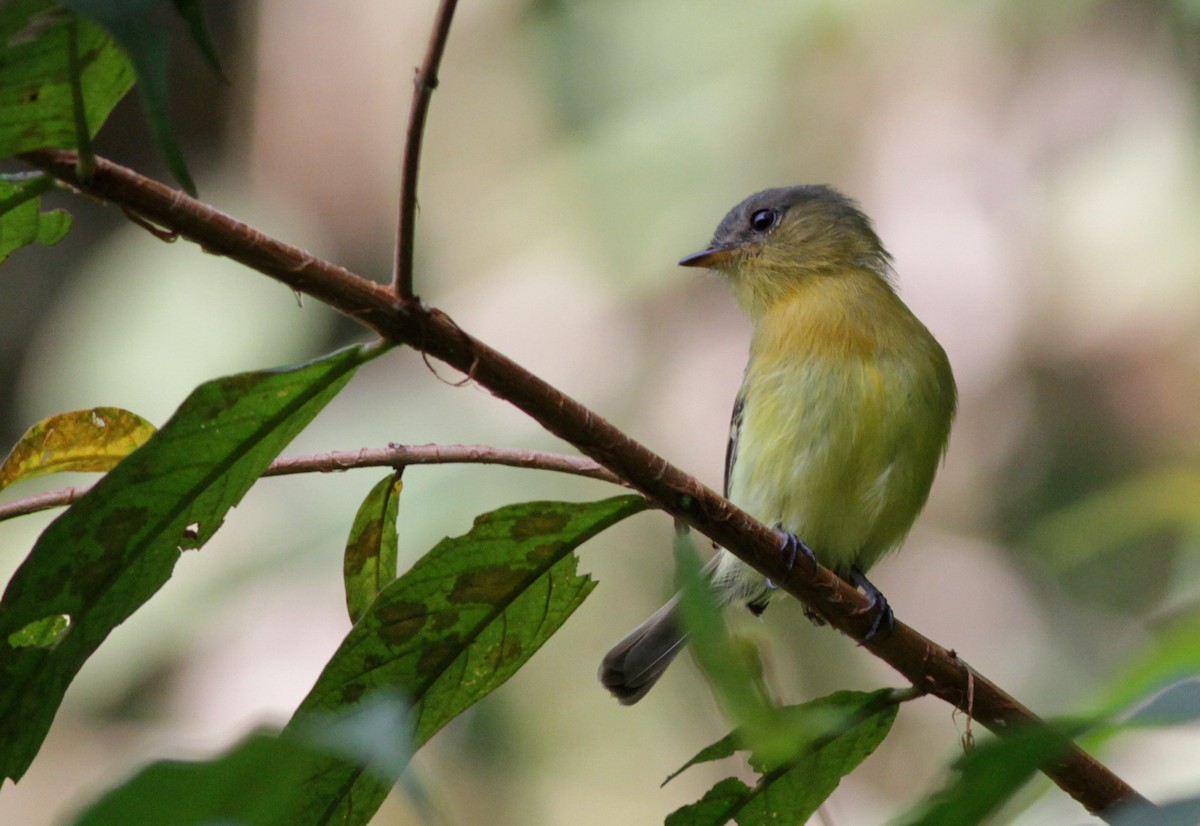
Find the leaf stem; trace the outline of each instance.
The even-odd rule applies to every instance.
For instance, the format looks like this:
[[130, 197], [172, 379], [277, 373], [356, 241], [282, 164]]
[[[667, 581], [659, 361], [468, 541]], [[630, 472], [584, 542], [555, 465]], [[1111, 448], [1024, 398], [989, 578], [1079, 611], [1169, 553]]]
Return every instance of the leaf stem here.
[[79, 177], [85, 181], [91, 180], [95, 167], [95, 159], [82, 88], [82, 73], [83, 69], [79, 51], [78, 36], [79, 18], [74, 17], [68, 27], [68, 54], [69, 74], [73, 116], [75, 124], [76, 140], [79, 155], [78, 166]]

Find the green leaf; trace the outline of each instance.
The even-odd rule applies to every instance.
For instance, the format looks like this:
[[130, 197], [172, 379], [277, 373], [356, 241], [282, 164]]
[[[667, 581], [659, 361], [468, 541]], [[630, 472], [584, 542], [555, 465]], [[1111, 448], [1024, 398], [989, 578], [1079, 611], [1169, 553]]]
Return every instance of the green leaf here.
[[1144, 648], [1133, 661], [1122, 668], [1102, 697], [1098, 717], [1111, 718], [1145, 698], [1173, 684], [1200, 675], [1200, 618], [1192, 616], [1183, 619], [1161, 633], [1154, 645]]
[[193, 40], [215, 74], [223, 80], [229, 82], [221, 67], [217, 53], [206, 24], [203, 7], [201, 0], [173, 0], [176, 9], [180, 15], [187, 23]]
[[670, 774], [663, 782], [663, 787], [689, 768], [702, 763], [715, 761], [732, 756], [740, 749], [738, 733], [735, 731], [704, 748], [678, 769]]
[[1069, 743], [1068, 735], [1048, 725], [1013, 733], [976, 747], [956, 762], [954, 779], [943, 789], [923, 801], [911, 812], [899, 821], [904, 826], [975, 826], [995, 812], [1033, 776], [1040, 767], [1063, 753]]
[[169, 39], [167, 32], [155, 23], [153, 12], [165, 0], [62, 0], [63, 5], [94, 21], [108, 31], [127, 52], [136, 72], [139, 90], [148, 123], [159, 150], [172, 175], [185, 191], [195, 197], [196, 189], [187, 168], [170, 119], [168, 73]]
[[[708, 678], [723, 710], [742, 734], [744, 745], [761, 754], [769, 751], [781, 732], [777, 725], [778, 716], [762, 677], [763, 670], [757, 649], [750, 641], [732, 638], [724, 621], [723, 613], [686, 533], [676, 533], [675, 552], [680, 591], [680, 620], [687, 633], [698, 664]], [[786, 734], [779, 746], [787, 751]]]
[[180, 826], [223, 823], [247, 826], [290, 826], [297, 801], [306, 797], [306, 783], [313, 772], [332, 763], [350, 771], [379, 772], [389, 777], [406, 757], [398, 743], [385, 735], [401, 724], [407, 709], [395, 696], [377, 696], [350, 713], [329, 720], [319, 729], [282, 736], [278, 732], [264, 729], [255, 732], [220, 757], [203, 761], [161, 761], [150, 765], [87, 808], [74, 822], [75, 826], [127, 826], [131, 824], [170, 824]]
[[[790, 753], [784, 756], [779, 746], [781, 739], [772, 740], [768, 754], [752, 753], [750, 762], [760, 778], [753, 788], [731, 777], [719, 782], [701, 800], [673, 812], [666, 820], [667, 826], [716, 826], [732, 821], [742, 826], [805, 822], [839, 785], [841, 779], [859, 765], [887, 737], [898, 711], [895, 692], [886, 689], [871, 693], [838, 692], [805, 704], [775, 709], [777, 724], [791, 741]], [[733, 734], [704, 749], [683, 768], [727, 755], [731, 743], [744, 742], [746, 732], [737, 729]]]
[[403, 485], [398, 472], [386, 477], [374, 486], [358, 510], [347, 541], [344, 558], [344, 578], [348, 613], [352, 623], [358, 621], [381, 590], [396, 578], [398, 543], [396, 523], [399, 499]]
[[0, 490], [20, 480], [63, 471], [108, 471], [150, 438], [156, 430], [151, 423], [129, 411], [111, 407], [99, 407], [52, 416], [31, 426], [12, 449], [0, 467]]
[[17, 249], [33, 244], [52, 245], [61, 240], [71, 227], [71, 216], [62, 210], [41, 211], [40, 196], [56, 186], [54, 180], [46, 176], [39, 176], [17, 181], [0, 179], [0, 264]]
[[1039, 560], [1060, 574], [1070, 572], [1102, 556], [1117, 553], [1167, 532], [1200, 537], [1200, 472], [1191, 467], [1168, 468], [1154, 470], [1125, 480], [1069, 506], [1040, 521], [1030, 536], [1030, 542], [1037, 551]]
[[[7, 777], [19, 779], [35, 756], [70, 681], [105, 637], [165, 584], [184, 549], [200, 548], [218, 529], [227, 511], [237, 503], [274, 458], [339, 390], [363, 361], [379, 350], [356, 346], [298, 368], [236, 375], [203, 384], [191, 394], [169, 422], [48, 527], [10, 582], [0, 604], [0, 768]], [[52, 648], [12, 646], [10, 635], [50, 616], [68, 616], [70, 625]]]
[[328, 757], [296, 740], [264, 730], [252, 734], [227, 753], [211, 761], [163, 761], [152, 764], [93, 804], [73, 822], [78, 826], [127, 826], [131, 824], [171, 823], [180, 826], [187, 824], [227, 824], [241, 826], [270, 826], [284, 823], [280, 817], [314, 766]]
[[1116, 736], [1140, 727], [1184, 724], [1200, 718], [1200, 629], [1194, 617], [1189, 617], [1161, 635], [1156, 644], [1141, 652], [1130, 665], [1124, 667], [1103, 693], [1099, 709], [1090, 716], [1095, 723], [1080, 737], [1081, 745], [1089, 750], [1097, 749]]
[[77, 47], [80, 68], [79, 85], [83, 97], [84, 115], [93, 136], [134, 83], [135, 75], [129, 59], [101, 28], [87, 21], [78, 21], [47, 0], [14, 0], [0, 4], [0, 158], [46, 147], [78, 148], [69, 43], [71, 27], [76, 25]]
[[31, 646], [43, 648], [48, 648], [56, 644], [69, 625], [68, 617], [61, 615], [52, 615], [36, 621], [9, 635], [9, 644], [14, 648]]
[[723, 824], [732, 820], [743, 825], [782, 822], [804, 822], [821, 804], [845, 776], [878, 746], [890, 729], [898, 708], [891, 689], [869, 694], [842, 692], [801, 705], [779, 708], [770, 701], [756, 647], [731, 636], [696, 555], [684, 533], [676, 536], [676, 556], [681, 586], [680, 615], [700, 667], [709, 678], [722, 707], [737, 726], [733, 733], [705, 748], [665, 781], [694, 765], [727, 757], [737, 750], [751, 750], [750, 764], [761, 777], [753, 788], [731, 777], [714, 786], [700, 801], [675, 811], [666, 822], [671, 826]]
[[1092, 752], [1115, 737], [1140, 727], [1174, 725], [1190, 722], [1200, 717], [1200, 622], [1196, 616], [1184, 616], [1160, 632], [1155, 644], [1143, 648], [1132, 661], [1120, 669], [1101, 694], [1095, 710], [1078, 722], [1080, 746]]
[[[665, 822], [667, 826], [725, 826], [733, 817], [735, 822], [743, 824], [742, 820], [736, 818], [734, 813], [739, 812], [754, 795], [754, 790], [737, 778], [729, 777], [719, 782], [714, 786], [697, 802], [680, 808], [668, 816]], [[796, 820], [797, 824], [803, 820]]]
[[[399, 691], [413, 706], [410, 726], [391, 735], [418, 748], [454, 717], [507, 681], [577, 609], [596, 583], [576, 573], [574, 549], [609, 526], [648, 507], [641, 497], [625, 496], [592, 503], [538, 502], [509, 506], [478, 517], [468, 535], [443, 540], [396, 581], [384, 588], [345, 638], [287, 728], [306, 725], [313, 716], [334, 713], [379, 690]], [[311, 777], [309, 803], [298, 811], [310, 813], [288, 823], [317, 823], [311, 812], [323, 812], [321, 823], [364, 824], [371, 818], [392, 784], [333, 765]]]

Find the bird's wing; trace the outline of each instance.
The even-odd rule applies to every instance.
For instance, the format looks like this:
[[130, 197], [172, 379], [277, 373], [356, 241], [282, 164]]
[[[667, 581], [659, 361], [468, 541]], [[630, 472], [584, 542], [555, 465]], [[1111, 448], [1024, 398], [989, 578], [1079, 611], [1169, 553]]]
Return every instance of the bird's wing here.
[[734, 465], [737, 459], [738, 443], [741, 430], [744, 404], [744, 394], [740, 391], [734, 403], [731, 420], [726, 452], [723, 494], [727, 499], [730, 494], [730, 486]]

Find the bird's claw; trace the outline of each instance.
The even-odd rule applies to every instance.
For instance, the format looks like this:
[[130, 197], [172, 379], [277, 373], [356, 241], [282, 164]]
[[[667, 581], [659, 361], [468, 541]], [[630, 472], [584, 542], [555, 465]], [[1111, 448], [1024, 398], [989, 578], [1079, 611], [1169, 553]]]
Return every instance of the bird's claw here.
[[856, 613], [874, 614], [870, 627], [863, 638], [862, 643], [870, 641], [883, 629], [885, 638], [892, 634], [895, 625], [894, 614], [886, 598], [878, 588], [871, 583], [859, 568], [853, 566], [849, 582], [863, 591], [867, 599], [867, 604]]
[[[794, 567], [797, 559], [801, 553], [807, 558], [812, 568], [815, 569], [817, 562], [814, 552], [794, 534], [784, 531], [777, 525], [776, 529], [781, 535], [782, 539], [781, 550], [787, 557], [787, 572], [789, 576]], [[780, 587], [769, 578], [766, 585], [773, 590]]]
[[802, 553], [807, 559], [811, 568], [816, 569], [817, 561], [813, 550], [792, 533], [782, 531], [782, 545], [781, 550], [788, 555], [788, 562], [787, 569], [790, 574], [798, 557]]

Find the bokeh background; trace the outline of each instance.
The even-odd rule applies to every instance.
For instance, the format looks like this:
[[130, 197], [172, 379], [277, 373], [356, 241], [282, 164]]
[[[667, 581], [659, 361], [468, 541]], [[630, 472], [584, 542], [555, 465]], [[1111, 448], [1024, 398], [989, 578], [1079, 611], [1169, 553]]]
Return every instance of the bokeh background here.
[[[895, 256], [902, 295], [949, 351], [961, 390], [961, 415], [928, 508], [903, 552], [873, 573], [899, 615], [1047, 716], [1086, 711], [1165, 632], [1200, 617], [1200, 107], [1200, 3], [1189, 0], [1006, 2], [767, 0], [699, 5], [683, 0], [463, 0], [431, 114], [421, 185], [418, 291], [461, 324], [716, 487], [749, 329], [717, 279], [673, 264], [705, 243], [728, 206], [766, 185], [829, 182], [860, 200]], [[54, 824], [150, 759], [212, 756], [257, 725], [283, 723], [348, 629], [340, 588], [341, 549], [356, 507], [380, 471], [262, 481], [204, 550], [185, 556], [168, 586], [109, 639], [77, 679], [30, 774], [0, 795], [0, 823]], [[178, 31], [174, 114], [203, 198], [285, 239], [381, 280], [390, 270], [400, 136], [435, 2], [220, 2], [205, 4], [231, 85], [221, 85]], [[662, 789], [661, 780], [727, 729], [695, 666], [685, 661], [637, 708], [619, 708], [594, 681], [599, 657], [671, 591], [670, 521], [648, 513], [597, 538], [582, 554], [601, 587], [523, 672], [424, 748], [377, 824], [653, 824], [739, 764], [696, 767]], [[161, 424], [194, 385], [216, 375], [308, 359], [363, 334], [317, 304], [185, 243], [165, 245], [100, 205], [66, 199], [77, 226], [57, 248], [22, 250], [0, 271], [0, 437], [9, 445], [34, 421], [63, 410], [119, 404]], [[565, 449], [512, 408], [403, 350], [367, 366], [288, 453], [407, 443], [475, 443]], [[827, 821], [838, 826], [883, 823], [942, 782], [969, 722], [933, 699], [907, 704], [890, 739], [831, 798]], [[399, 515], [402, 558], [411, 560], [488, 508], [529, 498], [599, 498], [615, 492], [598, 483], [505, 468], [410, 468]], [[796, 605], [779, 603], [760, 621], [738, 616], [736, 630], [760, 642], [777, 695], [793, 703], [839, 689], [900, 685], [900, 677], [828, 629], [811, 629]], [[1200, 732], [1195, 725], [1120, 736], [1100, 756], [1142, 792], [1159, 801], [1200, 792]], [[100, 152], [163, 177], [132, 98], [100, 136]], [[1004, 816], [1023, 825], [1092, 822], [1077, 805], [1040, 779]], [[0, 523], [0, 573], [14, 569], [51, 516]], [[78, 480], [59, 477], [6, 492], [6, 500]]]

